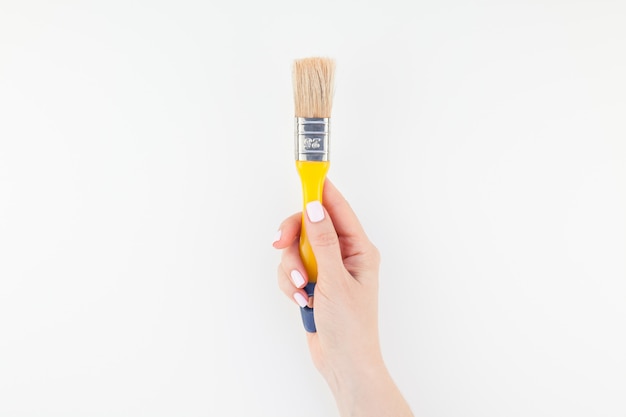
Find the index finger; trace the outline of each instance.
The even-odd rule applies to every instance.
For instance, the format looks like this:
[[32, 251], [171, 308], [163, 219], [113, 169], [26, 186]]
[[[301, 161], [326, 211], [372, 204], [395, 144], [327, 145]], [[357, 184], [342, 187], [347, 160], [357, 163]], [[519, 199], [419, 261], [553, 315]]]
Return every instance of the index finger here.
[[286, 248], [290, 246], [292, 242], [300, 236], [302, 213], [295, 213], [283, 221], [278, 229], [278, 233], [277, 237], [273, 243], [273, 246], [278, 249], [282, 249]]

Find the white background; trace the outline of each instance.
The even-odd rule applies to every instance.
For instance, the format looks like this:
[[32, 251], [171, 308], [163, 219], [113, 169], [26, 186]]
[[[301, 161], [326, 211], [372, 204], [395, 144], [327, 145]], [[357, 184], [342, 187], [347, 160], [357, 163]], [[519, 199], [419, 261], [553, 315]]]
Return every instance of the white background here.
[[330, 176], [350, 201], [382, 255], [380, 314], [382, 344], [387, 364], [417, 416], [625, 416], [626, 407], [626, 4], [620, 1], [251, 2], [171, 1], [34, 2], [0, 1], [0, 416], [337, 416], [332, 396], [310, 362], [297, 307], [279, 292], [274, 274], [280, 257], [270, 243], [282, 218], [300, 209], [300, 188], [293, 162], [291, 64], [293, 59], [319, 54], [337, 59], [337, 73]]

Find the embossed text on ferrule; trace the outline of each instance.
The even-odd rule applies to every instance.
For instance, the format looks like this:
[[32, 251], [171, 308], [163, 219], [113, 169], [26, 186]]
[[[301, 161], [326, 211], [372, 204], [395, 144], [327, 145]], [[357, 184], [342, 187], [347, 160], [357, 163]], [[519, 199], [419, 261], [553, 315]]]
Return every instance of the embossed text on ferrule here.
[[328, 161], [329, 137], [329, 118], [296, 118], [295, 141], [295, 145], [296, 149], [295, 156], [297, 160], [320, 161]]
[[321, 149], [323, 145], [322, 142], [322, 138], [317, 138], [305, 137], [304, 142], [305, 150], [320, 150], [320, 147]]

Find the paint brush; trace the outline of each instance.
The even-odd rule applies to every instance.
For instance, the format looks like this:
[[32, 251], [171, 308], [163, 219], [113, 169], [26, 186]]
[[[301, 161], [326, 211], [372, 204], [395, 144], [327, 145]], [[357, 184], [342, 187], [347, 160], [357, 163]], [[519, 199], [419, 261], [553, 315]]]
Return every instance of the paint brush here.
[[[314, 294], [314, 290], [317, 279], [317, 264], [311, 247], [308, 241], [305, 224], [306, 204], [312, 201], [322, 201], [323, 188], [326, 175], [329, 169], [330, 118], [332, 106], [335, 64], [332, 59], [314, 57], [296, 60], [293, 67], [293, 82], [295, 109], [295, 151], [296, 167], [300, 177], [302, 186], [303, 209], [302, 226], [299, 247], [300, 255], [308, 275], [308, 283], [305, 289], [310, 299]], [[315, 333], [314, 311], [310, 300], [309, 306], [301, 307], [302, 320], [306, 331]]]

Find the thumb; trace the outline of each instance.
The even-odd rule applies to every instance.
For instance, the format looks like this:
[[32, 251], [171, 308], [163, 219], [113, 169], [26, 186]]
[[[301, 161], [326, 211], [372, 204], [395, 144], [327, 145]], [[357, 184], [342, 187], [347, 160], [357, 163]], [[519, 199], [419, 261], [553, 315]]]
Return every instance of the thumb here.
[[317, 263], [318, 272], [318, 276], [327, 273], [332, 273], [340, 271], [343, 267], [343, 263], [342, 258], [338, 235], [328, 212], [323, 206], [320, 201], [311, 201], [306, 206], [306, 232]]

